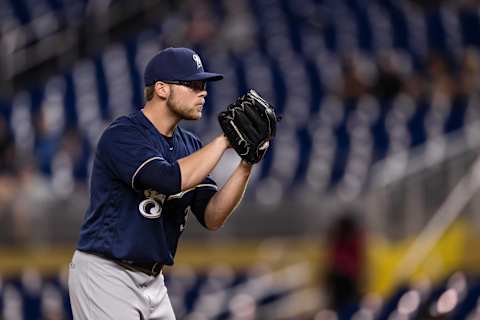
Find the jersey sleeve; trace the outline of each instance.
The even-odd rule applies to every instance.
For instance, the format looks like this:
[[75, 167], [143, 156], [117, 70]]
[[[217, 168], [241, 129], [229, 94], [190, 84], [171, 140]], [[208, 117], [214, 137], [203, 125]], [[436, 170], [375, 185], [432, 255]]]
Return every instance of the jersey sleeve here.
[[157, 167], [164, 169], [161, 172], [164, 173], [157, 189], [162, 189], [157, 191], [167, 194], [175, 193], [180, 191], [181, 185], [180, 169], [177, 162], [171, 163], [167, 161], [159, 151], [155, 149], [145, 135], [135, 127], [126, 125], [118, 125], [110, 127], [106, 130], [100, 139], [97, 149], [97, 156], [109, 167], [116, 177], [136, 190], [136, 179], [142, 169], [155, 160]]
[[213, 196], [218, 190], [216, 183], [211, 177], [207, 177], [203, 182], [196, 187], [193, 202], [191, 206], [192, 211], [201, 225], [207, 228], [205, 221], [205, 210], [210, 200]]

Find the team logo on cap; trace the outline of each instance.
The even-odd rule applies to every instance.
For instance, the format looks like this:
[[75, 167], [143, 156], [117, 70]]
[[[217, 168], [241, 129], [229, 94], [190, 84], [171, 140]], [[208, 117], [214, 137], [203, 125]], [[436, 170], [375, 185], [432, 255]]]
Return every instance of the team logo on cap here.
[[198, 69], [202, 68], [203, 67], [202, 64], [200, 57], [196, 54], [195, 53], [192, 57], [195, 62], [196, 62], [197, 68]]

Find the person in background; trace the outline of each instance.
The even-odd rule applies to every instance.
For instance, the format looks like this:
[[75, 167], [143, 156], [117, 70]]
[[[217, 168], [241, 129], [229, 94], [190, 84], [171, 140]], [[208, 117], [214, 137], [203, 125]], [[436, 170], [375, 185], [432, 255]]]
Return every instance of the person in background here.
[[357, 304], [360, 298], [362, 283], [364, 278], [366, 251], [366, 246], [364, 232], [353, 212], [349, 211], [339, 217], [333, 224], [328, 234], [326, 252], [327, 256], [326, 259], [327, 263], [325, 276], [326, 286], [328, 294], [330, 298], [330, 307], [335, 310], [341, 312], [353, 305]]

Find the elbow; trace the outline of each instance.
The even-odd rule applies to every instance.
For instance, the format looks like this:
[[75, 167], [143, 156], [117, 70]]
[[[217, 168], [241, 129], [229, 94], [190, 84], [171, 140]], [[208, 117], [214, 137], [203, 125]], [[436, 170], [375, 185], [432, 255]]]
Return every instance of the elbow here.
[[217, 197], [219, 193], [216, 193], [210, 200], [205, 210], [204, 219], [205, 225], [208, 230], [214, 231], [219, 229], [223, 226], [230, 216], [235, 209], [235, 207], [220, 205], [219, 202], [222, 202]]
[[206, 221], [205, 224], [208, 230], [213, 231], [219, 230], [224, 224], [224, 221], [216, 220], [208, 220], [210, 221]]
[[207, 225], [207, 229], [210, 231], [216, 231], [220, 229], [223, 225], [223, 223], [221, 224], [209, 224]]
[[211, 212], [211, 211], [206, 215], [205, 224], [206, 228], [211, 231], [215, 231], [219, 229], [223, 226], [229, 215], [230, 214], [226, 214], [219, 212]]

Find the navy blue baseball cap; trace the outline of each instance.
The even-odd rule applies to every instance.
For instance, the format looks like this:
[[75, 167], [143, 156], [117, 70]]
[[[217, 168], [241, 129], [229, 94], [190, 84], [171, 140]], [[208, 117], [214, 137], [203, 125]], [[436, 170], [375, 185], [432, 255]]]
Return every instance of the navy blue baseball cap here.
[[217, 81], [223, 79], [223, 75], [215, 73], [205, 72], [199, 55], [192, 50], [187, 48], [171, 48], [171, 47], [162, 50], [151, 59], [146, 66], [144, 74], [144, 82], [146, 87], [154, 84], [158, 81], [187, 81], [194, 80]]

